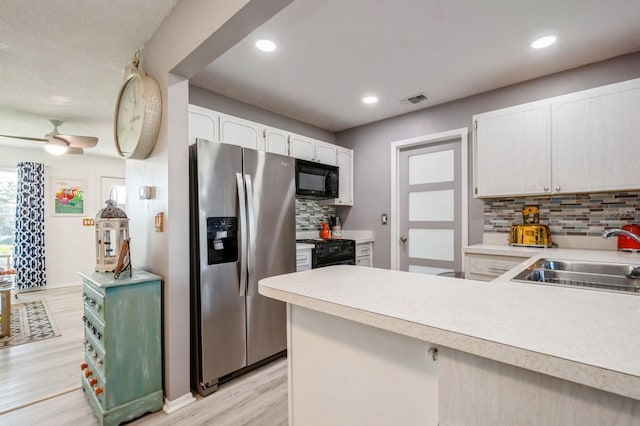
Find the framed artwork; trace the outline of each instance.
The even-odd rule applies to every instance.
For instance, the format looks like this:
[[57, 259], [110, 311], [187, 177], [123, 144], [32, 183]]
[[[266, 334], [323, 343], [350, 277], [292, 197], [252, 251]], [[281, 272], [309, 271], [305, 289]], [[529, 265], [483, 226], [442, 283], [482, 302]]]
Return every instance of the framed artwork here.
[[83, 216], [85, 213], [84, 193], [86, 186], [84, 180], [79, 178], [51, 177], [51, 196], [53, 203], [53, 216]]

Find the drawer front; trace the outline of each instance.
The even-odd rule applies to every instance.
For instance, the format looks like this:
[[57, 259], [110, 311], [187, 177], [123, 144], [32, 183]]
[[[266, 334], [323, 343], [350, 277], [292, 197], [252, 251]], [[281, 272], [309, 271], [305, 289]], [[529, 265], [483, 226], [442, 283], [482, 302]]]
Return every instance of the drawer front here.
[[85, 327], [85, 338], [92, 337], [94, 341], [100, 344], [103, 348], [107, 349], [107, 340], [105, 334], [105, 325], [103, 321], [91, 310], [85, 307], [83, 320]]
[[86, 359], [87, 366], [81, 373], [83, 389], [88, 396], [92, 405], [101, 407], [103, 412], [108, 410], [109, 408], [106, 403], [105, 392], [107, 388], [105, 379], [99, 372], [91, 359]]
[[306, 249], [302, 250], [296, 250], [296, 271], [302, 271], [311, 269], [312, 263], [311, 254], [311, 249]]
[[363, 256], [367, 256], [369, 255], [371, 251], [371, 247], [370, 243], [366, 243], [362, 244], [357, 244], [356, 247], [356, 257]]
[[97, 370], [106, 378], [105, 367], [106, 353], [104, 348], [100, 342], [96, 339], [92, 332], [89, 328], [85, 326], [85, 337], [84, 342], [85, 360], [89, 361], [90, 360], [94, 363]]
[[471, 255], [467, 254], [465, 258], [465, 270], [467, 273], [487, 276], [492, 277], [497, 277], [512, 269], [530, 257], [493, 256], [491, 255]]
[[105, 298], [101, 291], [94, 287], [85, 279], [83, 289], [83, 295], [85, 310], [88, 309], [92, 311], [95, 315], [104, 320], [104, 302]]
[[364, 257], [356, 258], [356, 265], [358, 266], [362, 266], [371, 267], [371, 264], [370, 257], [366, 256]]

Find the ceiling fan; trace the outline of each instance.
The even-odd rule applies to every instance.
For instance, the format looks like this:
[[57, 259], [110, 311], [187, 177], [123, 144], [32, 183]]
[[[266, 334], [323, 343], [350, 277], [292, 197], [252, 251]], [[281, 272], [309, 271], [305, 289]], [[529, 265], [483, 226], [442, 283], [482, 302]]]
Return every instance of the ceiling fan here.
[[98, 137], [60, 134], [58, 127], [62, 125], [63, 121], [51, 119], [47, 121], [55, 128], [50, 132], [45, 134], [43, 138], [28, 137], [24, 136], [0, 135], [2, 137], [44, 142], [44, 147], [46, 151], [54, 155], [71, 154], [83, 154], [85, 148], [93, 148], [98, 142]]

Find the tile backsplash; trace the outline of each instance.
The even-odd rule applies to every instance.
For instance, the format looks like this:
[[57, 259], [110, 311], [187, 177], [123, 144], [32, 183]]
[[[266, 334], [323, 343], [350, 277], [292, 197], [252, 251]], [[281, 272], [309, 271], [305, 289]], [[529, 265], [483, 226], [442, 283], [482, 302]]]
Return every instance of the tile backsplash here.
[[322, 220], [328, 223], [329, 217], [337, 215], [334, 206], [322, 206], [317, 199], [312, 198], [296, 197], [295, 204], [296, 226], [296, 232], [301, 231], [309, 231], [318, 230], [321, 228], [320, 223]]
[[629, 192], [586, 194], [578, 194], [561, 196], [494, 199], [484, 201], [484, 233], [508, 233], [511, 225], [522, 223], [522, 210], [525, 205], [537, 205], [540, 210], [540, 223], [550, 226], [551, 235], [592, 236], [599, 236], [604, 228], [618, 227], [638, 221], [640, 217], [640, 192]]

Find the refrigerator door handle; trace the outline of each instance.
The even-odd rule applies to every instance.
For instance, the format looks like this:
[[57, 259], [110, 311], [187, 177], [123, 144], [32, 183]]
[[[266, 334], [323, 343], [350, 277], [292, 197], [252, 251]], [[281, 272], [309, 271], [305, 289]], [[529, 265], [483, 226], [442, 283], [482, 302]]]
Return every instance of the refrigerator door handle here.
[[[245, 180], [247, 200], [249, 238], [247, 254], [247, 269], [249, 278], [248, 282], [250, 283], [254, 274], [254, 258], [256, 251], [256, 224], [254, 210], [254, 204], [251, 175], [245, 174]], [[253, 295], [257, 294], [257, 289], [253, 289], [250, 285], [247, 290], [247, 295]]]
[[245, 296], [247, 283], [247, 238], [246, 209], [245, 195], [243, 178], [241, 173], [236, 173], [237, 188], [239, 205], [240, 238], [240, 260], [239, 265], [240, 269], [239, 296]]

